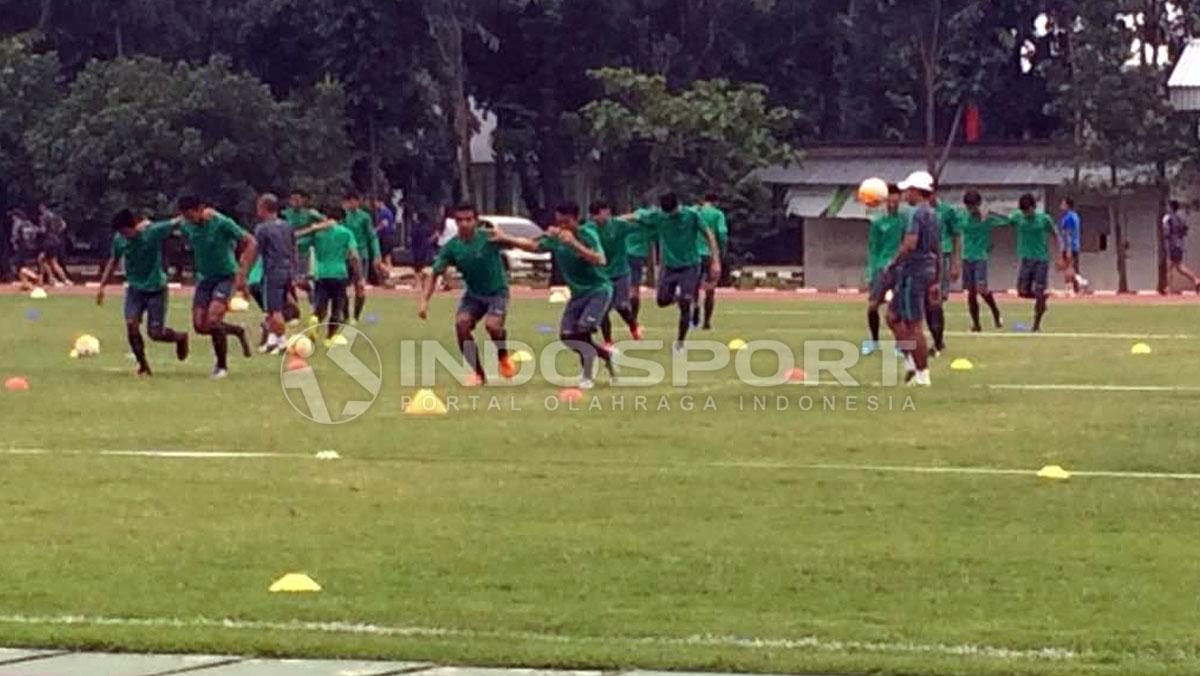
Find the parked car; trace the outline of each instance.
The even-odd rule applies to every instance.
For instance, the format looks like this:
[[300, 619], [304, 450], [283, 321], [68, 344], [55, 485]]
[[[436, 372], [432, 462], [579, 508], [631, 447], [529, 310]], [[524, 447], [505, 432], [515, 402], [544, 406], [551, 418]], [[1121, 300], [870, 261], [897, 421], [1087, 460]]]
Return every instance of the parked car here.
[[[480, 220], [493, 224], [507, 234], [517, 237], [532, 239], [536, 240], [545, 234], [542, 228], [532, 221], [521, 217], [489, 215], [483, 215]], [[512, 249], [506, 249], [503, 254], [506, 267], [511, 272], [529, 272], [535, 270], [550, 270], [552, 257], [550, 253], [533, 253]]]

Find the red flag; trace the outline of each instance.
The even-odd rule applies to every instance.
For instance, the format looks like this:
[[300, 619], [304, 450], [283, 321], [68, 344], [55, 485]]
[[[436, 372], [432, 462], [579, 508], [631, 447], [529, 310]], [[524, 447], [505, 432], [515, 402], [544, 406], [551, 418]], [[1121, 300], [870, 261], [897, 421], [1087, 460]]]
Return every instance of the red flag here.
[[981, 135], [982, 122], [980, 112], [977, 106], [973, 103], [968, 105], [964, 113], [964, 128], [965, 138], [967, 143], [979, 143]]

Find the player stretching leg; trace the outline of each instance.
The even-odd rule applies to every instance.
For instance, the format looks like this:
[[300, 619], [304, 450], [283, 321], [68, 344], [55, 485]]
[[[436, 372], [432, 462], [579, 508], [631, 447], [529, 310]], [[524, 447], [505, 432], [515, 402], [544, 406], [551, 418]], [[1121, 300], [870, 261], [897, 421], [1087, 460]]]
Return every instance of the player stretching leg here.
[[898, 251], [907, 226], [906, 220], [899, 210], [902, 196], [898, 187], [890, 184], [885, 213], [872, 222], [868, 240], [868, 261], [867, 276], [870, 286], [867, 315], [870, 338], [862, 347], [862, 356], [869, 356], [879, 349], [881, 321], [880, 308], [886, 301], [886, 293], [894, 287], [894, 280], [886, 274], [888, 266], [895, 257]]
[[982, 196], [973, 190], [966, 193], [964, 200], [965, 210], [960, 219], [963, 235], [963, 282], [968, 295], [968, 305], [972, 326], [972, 332], [981, 332], [979, 297], [981, 296], [991, 311], [996, 329], [1003, 328], [1003, 320], [988, 281], [988, 266], [992, 243], [992, 229], [1005, 224], [1004, 219], [994, 216], [984, 217], [982, 210]]
[[601, 332], [605, 348], [612, 352], [614, 342], [611, 315], [614, 310], [627, 325], [634, 340], [641, 340], [642, 331], [634, 314], [631, 302], [633, 292], [631, 279], [632, 275], [627, 244], [632, 231], [637, 227], [629, 221], [613, 218], [611, 208], [605, 202], [594, 202], [589, 209], [591, 221], [581, 227], [593, 229], [599, 234], [607, 262], [603, 271], [613, 287], [610, 303], [603, 316], [601, 323]]
[[429, 303], [448, 267], [454, 266], [462, 276], [465, 289], [455, 317], [456, 338], [461, 352], [474, 374], [469, 386], [481, 386], [487, 381], [473, 333], [479, 322], [483, 320], [486, 331], [498, 350], [500, 374], [506, 378], [515, 377], [517, 370], [508, 353], [506, 323], [509, 289], [501, 252], [511, 241], [503, 232], [485, 223], [482, 228], [476, 208], [471, 205], [463, 205], [453, 209], [453, 217], [457, 226], [457, 235], [446, 243], [438, 253], [429, 276], [426, 281], [418, 307], [418, 317], [428, 319]]
[[599, 232], [593, 223], [580, 224], [580, 208], [573, 204], [566, 204], [557, 208], [555, 213], [556, 225], [543, 237], [536, 242], [524, 239], [506, 238], [504, 242], [527, 251], [551, 252], [570, 289], [572, 297], [564, 310], [560, 325], [560, 340], [580, 356], [582, 371], [580, 389], [594, 389], [594, 366], [597, 356], [603, 361], [615, 383], [618, 377], [612, 359], [614, 354], [605, 346], [596, 345], [593, 338], [612, 299], [613, 287], [605, 272], [608, 263]]
[[1021, 298], [1035, 300], [1034, 332], [1039, 332], [1047, 309], [1049, 269], [1051, 258], [1048, 243], [1052, 239], [1056, 251], [1061, 250], [1058, 234], [1052, 218], [1044, 212], [1037, 210], [1036, 198], [1030, 194], [1024, 194], [1019, 201], [1019, 211], [1011, 216], [1010, 222], [1017, 230], [1017, 253], [1020, 260], [1020, 268], [1018, 280], [1018, 292]]
[[151, 376], [152, 372], [145, 354], [145, 346], [140, 327], [143, 314], [147, 319], [148, 335], [153, 342], [174, 343], [177, 357], [181, 362], [187, 359], [189, 351], [189, 335], [185, 332], [177, 332], [164, 326], [168, 304], [168, 281], [162, 264], [161, 243], [177, 227], [175, 222], [167, 221], [151, 224], [138, 221], [130, 210], [123, 210], [116, 215], [112, 225], [115, 232], [111, 248], [111, 256], [102, 273], [96, 298], [97, 305], [103, 305], [106, 286], [121, 259], [125, 262], [126, 289], [124, 311], [128, 342], [139, 366], [137, 374], [141, 376]]
[[[184, 197], [179, 200], [178, 207], [182, 218], [181, 227], [192, 248], [197, 282], [193, 300], [193, 324], [196, 332], [211, 337], [216, 361], [212, 377], [220, 380], [228, 376], [227, 364], [228, 336], [232, 335], [238, 339], [248, 359], [252, 353], [243, 328], [223, 321], [234, 290], [245, 290], [247, 274], [257, 255], [257, 245], [254, 238], [229, 217], [211, 208], [205, 208], [202, 202], [194, 197]], [[234, 254], [239, 245], [242, 249], [240, 261]]]
[[916, 209], [907, 227], [897, 255], [888, 268], [888, 274], [896, 280], [896, 289], [889, 309], [888, 324], [905, 353], [906, 377], [911, 385], [930, 387], [931, 379], [928, 367], [929, 352], [924, 332], [925, 304], [930, 295], [936, 294], [943, 260], [940, 249], [940, 224], [931, 202], [934, 192], [933, 177], [925, 172], [916, 172], [898, 187], [905, 191], [908, 203]]

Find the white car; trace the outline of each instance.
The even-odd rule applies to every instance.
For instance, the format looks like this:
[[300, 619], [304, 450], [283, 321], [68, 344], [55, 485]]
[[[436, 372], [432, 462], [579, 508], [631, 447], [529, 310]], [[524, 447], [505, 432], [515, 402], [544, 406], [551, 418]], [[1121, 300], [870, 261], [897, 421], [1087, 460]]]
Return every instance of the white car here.
[[[510, 216], [485, 215], [480, 217], [481, 221], [493, 224], [507, 234], [518, 237], [536, 240], [545, 234], [542, 228], [529, 219]], [[548, 271], [551, 266], [552, 257], [550, 253], [532, 253], [509, 248], [503, 251], [505, 265], [510, 273], [538, 270]]]

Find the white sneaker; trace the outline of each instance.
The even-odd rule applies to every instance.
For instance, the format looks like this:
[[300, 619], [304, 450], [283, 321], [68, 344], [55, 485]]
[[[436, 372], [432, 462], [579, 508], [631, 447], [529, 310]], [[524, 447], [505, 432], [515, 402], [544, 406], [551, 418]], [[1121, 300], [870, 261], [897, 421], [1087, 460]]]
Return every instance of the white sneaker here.
[[932, 383], [931, 380], [931, 375], [928, 369], [922, 371], [918, 371], [913, 379], [909, 383], [909, 387], [931, 387]]
[[210, 377], [211, 380], [222, 380], [228, 378], [228, 374], [227, 369], [215, 368]]
[[579, 385], [579, 390], [587, 391], [594, 390], [596, 386], [594, 381], [590, 379], [582, 379]]

